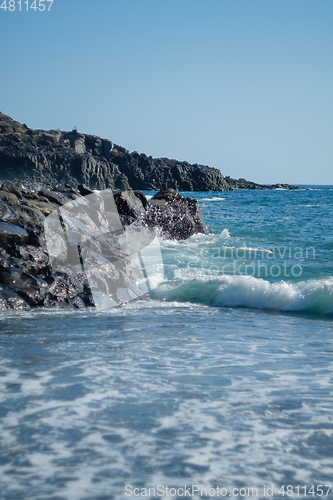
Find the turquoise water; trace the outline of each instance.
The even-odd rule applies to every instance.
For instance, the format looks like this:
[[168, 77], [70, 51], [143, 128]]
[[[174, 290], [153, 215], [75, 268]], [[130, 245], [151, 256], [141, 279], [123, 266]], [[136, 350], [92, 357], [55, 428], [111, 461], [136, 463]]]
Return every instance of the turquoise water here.
[[182, 244], [164, 243], [165, 273], [169, 280], [153, 294], [160, 299], [188, 300], [213, 306], [237, 306], [284, 311], [298, 311], [311, 316], [332, 317], [333, 253], [333, 188], [328, 187], [302, 191], [252, 191], [246, 190], [209, 194], [201, 193], [197, 195], [208, 224], [214, 233], [208, 237], [200, 235]]
[[89, 500], [140, 498], [219, 498], [223, 496], [247, 498], [275, 498], [332, 496], [333, 484], [333, 187], [313, 187], [305, 191], [242, 191], [214, 193], [185, 193], [198, 198], [212, 235], [196, 236], [185, 242], [161, 241], [165, 281], [152, 291], [150, 302], [136, 302], [108, 310], [7, 312], [0, 314], [0, 450], [0, 499]]

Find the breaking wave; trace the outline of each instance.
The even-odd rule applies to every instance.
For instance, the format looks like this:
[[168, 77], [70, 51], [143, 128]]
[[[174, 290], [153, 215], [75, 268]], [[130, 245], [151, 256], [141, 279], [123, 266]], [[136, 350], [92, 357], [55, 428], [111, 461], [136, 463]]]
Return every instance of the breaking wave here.
[[282, 281], [277, 283], [271, 283], [266, 280], [249, 276], [222, 276], [217, 278], [201, 277], [186, 281], [175, 280], [163, 283], [153, 292], [154, 298], [161, 300], [199, 303], [206, 305], [218, 307], [240, 307], [284, 311], [298, 311], [311, 314], [333, 317], [333, 278], [307, 281], [295, 284]]

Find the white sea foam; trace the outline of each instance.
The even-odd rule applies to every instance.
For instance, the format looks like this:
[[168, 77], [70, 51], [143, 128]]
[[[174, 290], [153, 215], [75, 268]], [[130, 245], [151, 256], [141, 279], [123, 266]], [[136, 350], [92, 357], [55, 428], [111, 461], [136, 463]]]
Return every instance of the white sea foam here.
[[296, 206], [301, 207], [313, 207], [320, 206], [320, 204], [299, 204]]
[[213, 197], [211, 198], [201, 198], [200, 201], [210, 201], [215, 202], [222, 201], [226, 200], [226, 198], [220, 197]]

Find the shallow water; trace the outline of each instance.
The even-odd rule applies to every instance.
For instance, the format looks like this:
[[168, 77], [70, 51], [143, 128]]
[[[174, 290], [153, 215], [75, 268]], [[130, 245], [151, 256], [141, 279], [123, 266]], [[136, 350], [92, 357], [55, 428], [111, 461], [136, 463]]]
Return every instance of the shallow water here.
[[[154, 290], [150, 302], [137, 302], [109, 310], [9, 312], [0, 314], [0, 440], [0, 499], [92, 500], [131, 498], [151, 487], [150, 498], [182, 498], [183, 491], [165, 489], [190, 487], [191, 498], [231, 496], [270, 498], [271, 487], [275, 498], [304, 497], [304, 484], [307, 488], [306, 498], [321, 496], [317, 485], [323, 485], [323, 496], [331, 497], [333, 486], [333, 378], [332, 191], [320, 189], [309, 191], [190, 193], [199, 198], [206, 219], [213, 231], [213, 235], [193, 237], [185, 243], [161, 242], [165, 276], [165, 282]], [[302, 268], [301, 276], [270, 276], [271, 265], [283, 267], [283, 262]], [[239, 267], [259, 260], [268, 266], [268, 276], [244, 275]], [[292, 252], [289, 259], [289, 247], [315, 247], [315, 256]], [[247, 252], [231, 253], [231, 248], [256, 248], [261, 251], [255, 257]], [[221, 267], [235, 261], [239, 273], [221, 273]], [[225, 256], [218, 252], [225, 247], [229, 250]], [[284, 246], [288, 249], [281, 259]]]

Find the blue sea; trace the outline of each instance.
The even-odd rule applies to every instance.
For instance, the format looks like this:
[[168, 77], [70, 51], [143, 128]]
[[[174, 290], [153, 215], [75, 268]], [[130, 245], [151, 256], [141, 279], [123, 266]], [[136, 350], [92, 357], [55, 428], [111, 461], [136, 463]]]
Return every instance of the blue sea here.
[[205, 219], [212, 232], [208, 235], [197, 235], [183, 242], [160, 239], [164, 270], [163, 280], [150, 294], [150, 301], [134, 301], [123, 306], [96, 310], [38, 310], [0, 313], [0, 500], [104, 500], [134, 498], [304, 498], [333, 497], [333, 186], [308, 186], [307, 190], [290, 190], [181, 193], [198, 199]]

